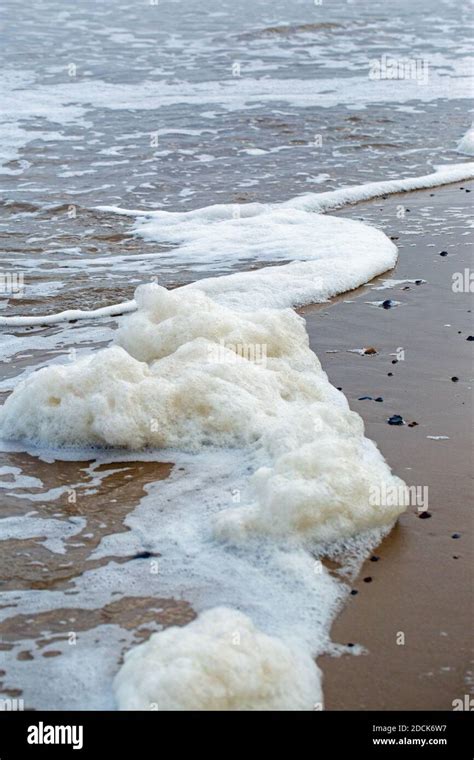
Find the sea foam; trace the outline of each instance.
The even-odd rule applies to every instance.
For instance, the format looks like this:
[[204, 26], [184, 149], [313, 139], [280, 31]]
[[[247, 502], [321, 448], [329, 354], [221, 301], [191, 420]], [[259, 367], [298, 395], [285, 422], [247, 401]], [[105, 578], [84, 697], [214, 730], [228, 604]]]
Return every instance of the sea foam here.
[[[164, 486], [166, 509], [155, 510], [159, 494], [151, 493], [129, 521], [154, 541], [170, 566], [169, 578], [161, 578], [161, 591], [172, 595], [180, 581], [201, 615], [188, 627], [161, 632], [129, 654], [114, 683], [119, 708], [146, 709], [155, 703], [158, 709], [312, 709], [322, 703], [320, 673], [311, 658], [329, 649], [328, 628], [348, 588], [314, 560], [325, 546], [351, 542], [359, 564], [372, 540], [388, 530], [405, 506], [374, 503], [370, 496], [374, 489], [401, 487], [373, 442], [365, 438], [363, 422], [331, 384], [310, 347], [303, 319], [287, 307], [319, 300], [359, 285], [396, 264], [397, 249], [380, 231], [356, 222], [322, 217], [320, 212], [365, 198], [456, 181], [472, 175], [472, 164], [441, 170], [433, 175], [302, 197], [276, 207], [251, 204], [236, 221], [231, 207], [213, 207], [192, 212], [151, 218], [153, 231], [195, 256], [218, 255], [219, 244], [231, 256], [263, 256], [268, 242], [271, 262], [293, 261], [258, 270], [203, 280], [170, 292], [154, 284], [139, 287], [117, 332], [114, 344], [66, 366], [55, 365], [43, 368], [18, 384], [0, 411], [0, 434], [6, 439], [33, 442], [38, 445], [119, 447], [130, 450], [160, 448], [171, 462], [190, 457], [185, 478], [173, 477]], [[227, 492], [234, 485], [240, 498], [229, 505]]]
[[128, 652], [123, 666], [115, 678], [114, 687], [119, 709], [130, 710], [310, 710], [323, 708], [319, 669], [306, 651], [260, 632], [247, 616], [235, 610], [221, 607], [209, 610], [184, 628], [172, 627], [151, 636], [149, 640]]
[[[349, 409], [346, 398], [330, 384], [309, 344], [303, 319], [291, 310], [262, 310], [240, 313], [217, 303], [197, 289], [178, 289], [171, 292], [154, 284], [137, 288], [138, 311], [123, 320], [115, 345], [66, 366], [55, 365], [41, 369], [19, 384], [0, 410], [0, 431], [3, 438], [53, 446], [106, 446], [138, 449], [147, 447], [170, 448], [196, 452], [210, 446], [255, 448], [266, 465], [255, 472], [256, 504], [225, 512], [219, 521], [218, 534], [232, 537], [255, 531], [284, 534], [303, 532], [319, 540], [329, 540], [394, 521], [398, 509], [369, 506], [369, 486], [393, 480], [389, 469], [374, 445], [365, 438], [362, 419]], [[261, 349], [245, 356], [244, 347]]]
[[[161, 255], [180, 264], [200, 266], [207, 270], [215, 268], [260, 265], [256, 271], [241, 271], [223, 276], [206, 278], [185, 287], [202, 289], [215, 300], [239, 310], [266, 306], [280, 308], [298, 306], [324, 301], [333, 296], [357, 287], [394, 266], [397, 258], [396, 248], [381, 231], [356, 221], [323, 216], [328, 212], [350, 204], [396, 193], [402, 193], [472, 179], [474, 175], [474, 162], [438, 166], [430, 175], [384, 180], [322, 193], [309, 193], [276, 204], [221, 204], [185, 212], [127, 210], [114, 206], [97, 207], [107, 213], [117, 213], [137, 218], [133, 233], [155, 242], [168, 245], [166, 250], [146, 258], [159, 264]], [[96, 319], [133, 312], [138, 306], [133, 300], [92, 310], [76, 309], [46, 315], [0, 316], [0, 325], [15, 327], [60, 323], [73, 319]]]

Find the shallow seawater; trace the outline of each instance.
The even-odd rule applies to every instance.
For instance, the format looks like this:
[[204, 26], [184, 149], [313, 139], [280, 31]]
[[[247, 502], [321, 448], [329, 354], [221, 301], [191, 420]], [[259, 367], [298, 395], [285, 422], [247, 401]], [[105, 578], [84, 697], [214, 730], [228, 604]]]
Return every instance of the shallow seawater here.
[[[0, 269], [2, 276], [0, 316], [49, 314], [72, 308], [91, 309], [131, 299], [137, 286], [151, 281], [172, 288], [203, 278], [262, 267], [260, 259], [208, 261], [199, 256], [175, 257], [172, 243], [148, 241], [135, 233], [135, 219], [97, 208], [104, 205], [141, 210], [189, 211], [211, 205], [282, 202], [303, 193], [328, 191], [347, 185], [429, 174], [436, 165], [466, 161], [454, 149], [469, 126], [468, 45], [470, 38], [468, 10], [456, 2], [397, 2], [385, 8], [369, 2], [333, 2], [327, 6], [285, 0], [235, 3], [162, 0], [156, 4], [78, 2], [71, 6], [47, 0], [27, 6], [6, 0], [3, 13], [0, 142]], [[326, 634], [363, 553], [381, 537], [378, 533], [318, 554], [282, 544], [273, 549], [256, 539], [247, 551], [221, 548], [201, 518], [235, 503], [254, 464], [245, 452], [214, 451], [195, 457], [175, 451], [124, 454], [90, 449], [78, 456], [8, 445], [0, 455], [2, 554], [0, 620], [0, 693], [25, 698], [28, 707], [96, 709], [114, 706], [110, 684], [125, 650], [167, 625], [187, 625], [201, 609], [220, 604], [245, 609], [256, 623], [283, 637], [290, 630], [309, 646], [308, 630], [315, 628], [319, 651], [339, 653]], [[0, 399], [2, 403], [21, 380], [43, 366], [69, 363], [109, 345], [121, 320], [110, 319], [2, 329]], [[384, 55], [424, 62], [429, 72], [426, 79], [375, 81], [369, 77], [370, 63]], [[449, 219], [465, 215], [465, 209], [449, 208], [447, 218], [433, 220], [428, 202], [424, 219], [402, 224], [411, 242], [429, 226], [449, 235]], [[353, 207], [341, 213], [383, 229], [387, 217]], [[374, 300], [386, 296], [369, 291]]]
[[[131, 221], [94, 210], [97, 205], [118, 205], [125, 208], [187, 210], [210, 204], [283, 201], [297, 194], [392, 177], [428, 174], [434, 164], [460, 160], [454, 149], [469, 126], [468, 8], [465, 4], [399, 1], [384, 9], [369, 2], [333, 2], [327, 7], [300, 2], [205, 2], [161, 2], [157, 5], [114, 2], [103, 5], [86, 0], [69, 7], [47, 0], [30, 8], [9, 0], [4, 4], [2, 42], [2, 165], [0, 169], [2, 271], [24, 276], [23, 299], [1, 299], [8, 313], [57, 311], [74, 305], [89, 308], [130, 298], [136, 285], [154, 276], [167, 286], [190, 281], [206, 274], [189, 264], [168, 262], [166, 248], [130, 236]], [[379, 81], [369, 78], [370, 62], [384, 55], [427, 63], [428, 77]]]

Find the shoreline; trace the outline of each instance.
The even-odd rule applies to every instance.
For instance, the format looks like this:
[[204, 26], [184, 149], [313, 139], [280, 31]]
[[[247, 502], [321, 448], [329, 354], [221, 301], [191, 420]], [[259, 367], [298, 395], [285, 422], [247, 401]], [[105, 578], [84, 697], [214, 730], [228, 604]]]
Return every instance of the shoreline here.
[[[420, 519], [417, 506], [410, 506], [376, 551], [377, 561], [366, 560], [353, 587], [354, 593], [333, 623], [331, 635], [334, 642], [360, 644], [367, 649], [367, 655], [318, 658], [324, 674], [325, 710], [451, 710], [453, 701], [472, 691], [470, 639], [472, 604], [469, 588], [472, 559], [472, 519], [470, 515], [472, 444], [472, 343], [466, 339], [472, 332], [469, 292], [455, 293], [451, 290], [452, 273], [462, 271], [472, 263], [464, 235], [463, 216], [452, 211], [467, 203], [466, 183], [433, 191], [412, 193], [403, 200], [410, 209], [409, 226], [418, 220], [426, 230], [422, 235], [409, 232], [407, 219], [397, 219], [394, 199], [368, 203], [360, 210], [364, 217], [390, 214], [393, 221], [383, 228], [388, 236], [398, 236], [399, 260], [396, 269], [355, 292], [339, 297], [335, 303], [302, 309], [311, 343], [332, 383], [343, 390], [351, 405], [364, 419], [367, 436], [376, 442], [393, 471], [410, 486], [429, 487], [428, 519]], [[427, 279], [419, 286], [410, 283], [383, 290], [374, 290], [383, 279]], [[365, 302], [378, 299], [400, 300], [402, 305], [387, 310], [373, 307]], [[386, 419], [394, 413], [419, 424], [413, 427], [388, 425]], [[436, 221], [443, 214], [450, 219], [449, 231], [442, 232], [422, 220]], [[378, 354], [362, 356], [348, 351], [364, 347], [376, 347]], [[401, 346], [404, 351], [404, 359], [391, 364]], [[365, 396], [382, 397], [384, 402], [357, 399]]]
[[[376, 552], [378, 563], [366, 562], [353, 589], [359, 593], [350, 598], [332, 625], [333, 642], [360, 644], [368, 650], [368, 656], [320, 657], [318, 663], [323, 670], [326, 709], [449, 709], [452, 700], [463, 696], [468, 628], [460, 614], [452, 615], [453, 588], [461, 604], [468, 605], [469, 559], [466, 548], [467, 510], [460, 510], [456, 500], [468, 498], [470, 428], [466, 414], [471, 346], [465, 339], [468, 334], [467, 294], [451, 293], [451, 272], [469, 264], [467, 245], [459, 252], [465, 210], [460, 213], [459, 230], [442, 234], [424, 229], [439, 218], [425, 207], [427, 202], [441, 214], [467, 200], [459, 186], [447, 186], [431, 192], [416, 192], [404, 198], [411, 206], [402, 224], [396, 214], [400, 196], [345, 209], [336, 213], [374, 223], [388, 215], [379, 225], [388, 235], [399, 238], [400, 257], [396, 269], [328, 303], [302, 308], [311, 344], [334, 386], [342, 388], [351, 406], [365, 419], [367, 437], [374, 439], [395, 473], [414, 486], [429, 486], [431, 519], [421, 520], [411, 507]], [[123, 521], [140, 500], [144, 485], [157, 479], [154, 475], [155, 465], [130, 462], [117, 468], [106, 466], [90, 505], [94, 512], [81, 533], [93, 526], [96, 539], [75, 550], [77, 534], [63, 541], [79, 562], [68, 570], [60, 556], [51, 558], [36, 537], [26, 543], [33, 564], [44, 563], [49, 567], [48, 579], [23, 563], [24, 542], [9, 541], [4, 547], [13, 553], [6, 569], [12, 588], [72, 589], [71, 582], [92, 566], [90, 553], [100, 536], [127, 530]], [[92, 470], [81, 462], [42, 464], [20, 454], [6, 458], [32, 474], [39, 473], [50, 486], [90, 479]], [[150, 635], [159, 625], [184, 624], [193, 616], [192, 609], [172, 599], [166, 600], [166, 616], [156, 616], [156, 598], [144, 599], [139, 618], [147, 629], [134, 631], [134, 636]], [[79, 627], [94, 633], [94, 628], [112, 620], [130, 631], [135, 603], [132, 596], [126, 603], [98, 608], [96, 617], [74, 608], [61, 610], [78, 616]], [[25, 637], [20, 659], [32, 659], [28, 639], [40, 650], [54, 643], [56, 647], [66, 638], [55, 610], [38, 617], [29, 637]], [[9, 650], [22, 636], [27, 613], [7, 618], [2, 627]], [[105, 522], [96, 508], [108, 500], [111, 488], [118, 504]], [[376, 290], [386, 279], [426, 279], [425, 284], [397, 284], [392, 289]], [[14, 514], [24, 514], [39, 502], [11, 499]], [[417, 420], [417, 427], [387, 425], [386, 417], [401, 413], [407, 422]], [[82, 516], [86, 504], [82, 494], [77, 504], [66, 504], [68, 516]], [[401, 301], [401, 306], [386, 310], [366, 303], [390, 298]], [[446, 414], [431, 401], [425, 390], [446, 395]], [[459, 491], [445, 483], [444, 469], [462, 478]], [[443, 372], [439, 380], [437, 340], [443, 345]], [[379, 353], [363, 356], [351, 351], [374, 345]], [[403, 344], [406, 357], [393, 366], [393, 353]], [[460, 559], [445, 563], [454, 544]], [[406, 636], [405, 646], [398, 646], [394, 636], [401, 632]], [[427, 440], [426, 435], [449, 435], [449, 440]], [[383, 402], [357, 399], [366, 395], [383, 397]], [[44, 650], [43, 657], [59, 656], [59, 649]], [[439, 258], [440, 241], [449, 254]], [[449, 407], [450, 392], [460, 403]], [[59, 505], [43, 508], [48, 517]], [[133, 472], [131, 491], [123, 488]], [[452, 514], [441, 508], [443, 502], [452, 507]], [[139, 554], [117, 561], [146, 558]], [[413, 321], [424, 327], [414, 332]], [[456, 384], [449, 379], [454, 374], [460, 377]], [[451, 539], [452, 532], [459, 532], [460, 539]], [[453, 653], [453, 640], [458, 646], [459, 654]], [[433, 562], [431, 544], [438, 555]], [[50, 629], [45, 638], [44, 624]], [[165, 478], [167, 465], [161, 465]]]

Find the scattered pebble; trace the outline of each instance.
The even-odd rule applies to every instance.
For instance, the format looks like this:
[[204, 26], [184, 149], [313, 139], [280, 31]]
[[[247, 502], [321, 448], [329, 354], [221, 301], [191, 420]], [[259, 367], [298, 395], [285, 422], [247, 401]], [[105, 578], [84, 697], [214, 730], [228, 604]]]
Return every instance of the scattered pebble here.
[[393, 364], [399, 363], [398, 362], [398, 360], [397, 359], [394, 359], [390, 362]]
[[431, 518], [432, 514], [427, 511], [423, 511], [419, 513], [418, 517], [421, 519], [426, 519]]
[[380, 557], [376, 555], [372, 555], [370, 558], [371, 563], [372, 562], [376, 562], [379, 561]]
[[363, 350], [364, 354], [367, 355], [373, 355], [378, 353], [376, 348], [375, 348], [371, 346], [369, 347], [364, 347]]
[[152, 553], [148, 551], [145, 551], [138, 553], [133, 556], [132, 559], [147, 559], [155, 556], [157, 556]]
[[461, 534], [457, 533], [453, 533], [451, 537], [454, 539], [459, 539], [461, 536]]
[[355, 589], [352, 589], [350, 593], [353, 597], [354, 596], [358, 594], [358, 591]]
[[391, 299], [387, 299], [383, 301], [381, 305], [383, 309], [388, 309], [392, 308], [393, 304], [393, 303]]
[[383, 398], [382, 397], [378, 397], [374, 399], [376, 400], [374, 401], [379, 402], [383, 402]]
[[394, 373], [390, 372], [386, 374], [390, 377], [394, 376], [393, 375], [393, 374]]
[[347, 647], [352, 647], [350, 648], [354, 647], [354, 644], [351, 642], [349, 642], [347, 645]]
[[365, 578], [362, 580], [366, 583], [371, 583], [372, 581], [372, 577], [369, 576]]
[[460, 379], [456, 376], [452, 376], [454, 377], [451, 377], [452, 382], [458, 382], [459, 380]]
[[415, 421], [411, 421], [413, 422], [408, 423], [408, 427], [413, 427], [418, 426], [418, 423]]
[[448, 255], [448, 252], [446, 251], [441, 251], [439, 255], [443, 257], [444, 257]]
[[467, 337], [466, 340], [469, 341], [474, 341], [474, 336], [471, 335]]
[[366, 400], [372, 400], [374, 399], [370, 396], [362, 396], [364, 397], [359, 397], [358, 399], [359, 401]]
[[386, 421], [391, 425], [401, 425], [405, 424], [403, 419], [401, 415], [393, 415]]

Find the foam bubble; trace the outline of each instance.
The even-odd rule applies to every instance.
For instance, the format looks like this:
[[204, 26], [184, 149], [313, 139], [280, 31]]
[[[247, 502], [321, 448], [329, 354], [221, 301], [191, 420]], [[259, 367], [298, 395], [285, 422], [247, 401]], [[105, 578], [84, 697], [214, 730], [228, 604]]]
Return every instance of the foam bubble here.
[[207, 611], [184, 628], [172, 627], [151, 636], [149, 640], [128, 652], [124, 664], [114, 680], [114, 688], [119, 710], [309, 710], [323, 708], [319, 669], [307, 652], [259, 631], [247, 616], [235, 610], [222, 607]]

